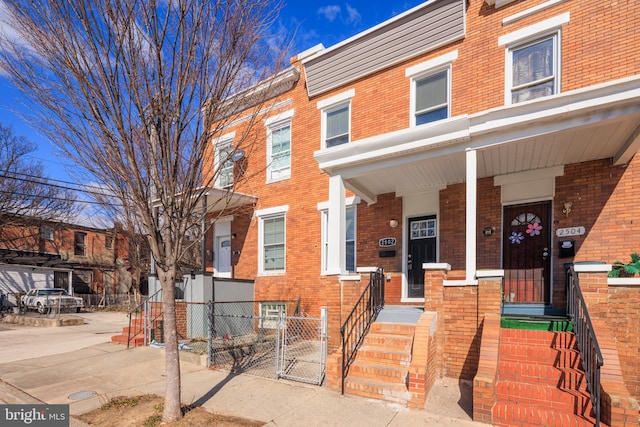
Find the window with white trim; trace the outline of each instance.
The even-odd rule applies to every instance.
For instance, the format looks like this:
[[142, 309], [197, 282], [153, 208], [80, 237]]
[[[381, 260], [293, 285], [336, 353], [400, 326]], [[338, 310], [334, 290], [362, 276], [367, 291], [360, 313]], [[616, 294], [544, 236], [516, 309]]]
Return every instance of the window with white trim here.
[[508, 48], [508, 82], [511, 103], [517, 103], [551, 95], [558, 93], [559, 75], [559, 32]]
[[413, 79], [413, 88], [415, 101], [412, 106], [413, 110], [413, 125], [420, 125], [448, 118], [450, 114], [449, 90], [450, 84], [450, 70], [448, 67], [439, 71], [418, 77]]
[[355, 90], [351, 89], [342, 93], [333, 96], [317, 103], [317, 108], [321, 110], [322, 148], [329, 148], [348, 143], [350, 142], [350, 118], [351, 100], [355, 95]]
[[285, 271], [286, 261], [286, 211], [289, 207], [273, 208], [255, 212], [259, 219], [258, 227], [259, 235], [259, 273], [264, 274], [282, 273]]
[[[346, 207], [346, 220], [345, 235], [346, 251], [345, 255], [346, 261], [346, 271], [350, 273], [356, 273], [356, 205]], [[328, 248], [328, 230], [329, 226], [327, 209], [322, 209], [322, 231], [323, 245], [322, 268], [323, 275], [327, 271]]]
[[280, 302], [276, 302], [274, 303], [270, 302], [268, 303], [261, 303], [260, 308], [261, 328], [266, 329], [276, 329], [278, 320], [286, 314], [286, 303]]
[[234, 165], [231, 157], [233, 153], [233, 147], [230, 140], [225, 144], [219, 145], [216, 150], [216, 164], [218, 169], [217, 186], [221, 188], [227, 188], [233, 186], [233, 177]]
[[289, 178], [291, 174], [291, 120], [289, 119], [267, 126], [267, 182], [283, 180]]

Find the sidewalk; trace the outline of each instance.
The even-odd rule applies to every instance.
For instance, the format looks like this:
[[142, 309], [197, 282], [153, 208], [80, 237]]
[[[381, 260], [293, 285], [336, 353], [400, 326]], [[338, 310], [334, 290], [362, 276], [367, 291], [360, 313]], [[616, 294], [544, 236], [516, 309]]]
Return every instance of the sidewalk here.
[[[456, 380], [439, 382], [432, 392], [426, 410], [411, 410], [385, 402], [340, 394], [321, 387], [286, 381], [261, 378], [248, 375], [235, 375], [220, 371], [209, 370], [185, 354], [181, 361], [182, 389], [182, 403], [196, 403], [213, 413], [230, 415], [262, 421], [269, 426], [398, 426], [452, 426], [467, 427], [484, 425], [472, 422], [458, 403], [460, 389]], [[71, 415], [78, 415], [99, 407], [113, 396], [147, 394], [163, 395], [165, 390], [164, 371], [164, 350], [145, 347], [127, 350], [124, 346], [103, 342], [70, 352], [46, 355], [30, 359], [16, 360], [0, 364], [0, 403], [34, 403], [38, 401], [54, 404], [69, 404]], [[71, 426], [84, 426], [75, 419]], [[31, 336], [42, 332], [29, 330]]]

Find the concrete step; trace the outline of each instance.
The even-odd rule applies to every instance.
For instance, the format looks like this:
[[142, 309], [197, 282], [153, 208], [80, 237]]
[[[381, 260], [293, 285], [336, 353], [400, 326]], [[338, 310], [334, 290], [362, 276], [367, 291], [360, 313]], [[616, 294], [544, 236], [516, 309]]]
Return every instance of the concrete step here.
[[408, 371], [407, 367], [399, 367], [366, 362], [367, 361], [357, 360], [349, 367], [349, 378], [356, 378], [378, 380], [386, 382], [406, 385], [407, 381]]
[[353, 378], [349, 377], [345, 382], [345, 391], [349, 394], [392, 402], [406, 405], [410, 398], [410, 393], [404, 384], [399, 384], [389, 383], [369, 379]]
[[580, 416], [567, 411], [519, 404], [511, 402], [497, 402], [493, 409], [494, 426], [534, 426], [557, 427], [594, 427], [594, 420], [591, 416], [586, 417]]
[[377, 346], [391, 350], [391, 349], [401, 351], [411, 352], [413, 341], [413, 336], [398, 336], [380, 333], [371, 333], [366, 335], [363, 342], [363, 346]]
[[575, 334], [570, 332], [556, 332], [532, 330], [512, 329], [501, 328], [500, 333], [500, 340], [501, 344], [512, 344], [530, 347], [536, 346], [541, 347], [545, 347], [557, 349], [576, 349], [576, 345]]
[[589, 415], [592, 409], [590, 396], [585, 385], [578, 390], [563, 390], [546, 385], [526, 383], [522, 383], [510, 381], [499, 381], [496, 386], [496, 395], [498, 400], [502, 402], [509, 402], [520, 405], [536, 406], [544, 408], [570, 412], [579, 415]]

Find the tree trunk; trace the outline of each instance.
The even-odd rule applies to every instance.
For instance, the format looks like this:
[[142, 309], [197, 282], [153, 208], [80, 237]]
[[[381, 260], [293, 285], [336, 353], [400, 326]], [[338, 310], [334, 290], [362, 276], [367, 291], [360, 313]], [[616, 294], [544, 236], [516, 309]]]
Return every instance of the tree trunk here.
[[163, 312], [164, 330], [165, 354], [166, 384], [164, 406], [162, 417], [163, 422], [172, 422], [182, 418], [181, 405], [181, 388], [179, 355], [177, 333], [175, 302], [175, 271], [171, 271], [165, 272], [161, 270], [158, 272], [162, 287]]

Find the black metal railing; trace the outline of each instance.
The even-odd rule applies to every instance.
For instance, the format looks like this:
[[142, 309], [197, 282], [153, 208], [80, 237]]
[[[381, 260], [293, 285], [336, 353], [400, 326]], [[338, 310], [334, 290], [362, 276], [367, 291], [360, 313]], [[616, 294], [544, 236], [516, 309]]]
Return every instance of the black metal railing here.
[[597, 341], [592, 323], [582, 293], [580, 289], [578, 276], [573, 267], [571, 267], [568, 276], [568, 316], [572, 323], [576, 336], [578, 348], [587, 380], [587, 385], [590, 393], [594, 414], [596, 427], [600, 426], [601, 410], [601, 385], [600, 381], [601, 371], [603, 364], [603, 357]]
[[162, 316], [162, 289], [160, 289], [152, 295], [146, 298], [128, 313], [129, 321], [127, 348], [129, 348], [131, 341], [137, 337], [144, 336], [144, 346], [148, 345], [152, 339], [151, 334], [154, 325], [158, 325], [158, 321]]
[[344, 394], [345, 379], [348, 373], [349, 368], [355, 357], [357, 350], [368, 330], [370, 325], [375, 319], [380, 311], [384, 306], [384, 276], [382, 268], [378, 268], [375, 272], [371, 272], [369, 283], [361, 295], [340, 329], [342, 344], [341, 393]]

